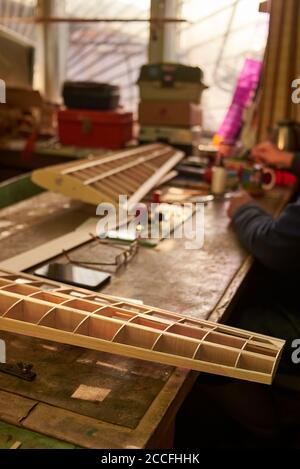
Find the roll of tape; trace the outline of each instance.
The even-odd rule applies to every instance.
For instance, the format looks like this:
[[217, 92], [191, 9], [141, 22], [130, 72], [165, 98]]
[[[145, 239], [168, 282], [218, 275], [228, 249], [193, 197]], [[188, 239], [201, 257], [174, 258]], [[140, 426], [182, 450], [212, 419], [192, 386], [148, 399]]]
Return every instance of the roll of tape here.
[[214, 167], [212, 170], [212, 179], [211, 190], [213, 194], [218, 195], [224, 194], [226, 190], [226, 186], [227, 172], [225, 168], [223, 167]]

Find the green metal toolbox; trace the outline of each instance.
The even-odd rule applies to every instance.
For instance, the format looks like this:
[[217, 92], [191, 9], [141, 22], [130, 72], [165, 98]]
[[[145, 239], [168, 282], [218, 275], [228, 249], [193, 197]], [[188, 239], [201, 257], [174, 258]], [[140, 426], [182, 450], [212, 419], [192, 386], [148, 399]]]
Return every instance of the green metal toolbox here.
[[202, 93], [207, 87], [203, 82], [203, 72], [199, 67], [195, 67], [179, 64], [165, 63], [167, 64], [149, 64], [142, 67], [138, 83], [140, 91], [140, 96], [141, 100], [164, 100], [187, 101], [197, 103], [201, 102]]

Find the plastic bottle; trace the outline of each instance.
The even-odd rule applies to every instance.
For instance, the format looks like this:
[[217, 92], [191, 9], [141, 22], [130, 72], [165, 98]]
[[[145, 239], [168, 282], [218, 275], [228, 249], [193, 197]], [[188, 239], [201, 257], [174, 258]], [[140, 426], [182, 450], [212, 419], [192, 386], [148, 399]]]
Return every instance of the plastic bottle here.
[[212, 169], [212, 177], [211, 190], [212, 194], [216, 195], [216, 196], [224, 194], [226, 190], [227, 176], [227, 171], [224, 166], [224, 162], [222, 157], [220, 157], [218, 162], [216, 162], [216, 164]]

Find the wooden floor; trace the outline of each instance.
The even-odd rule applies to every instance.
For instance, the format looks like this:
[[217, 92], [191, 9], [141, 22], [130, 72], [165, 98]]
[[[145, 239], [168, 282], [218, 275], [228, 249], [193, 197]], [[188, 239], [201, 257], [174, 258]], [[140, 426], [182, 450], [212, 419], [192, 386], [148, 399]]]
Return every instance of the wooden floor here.
[[[0, 374], [0, 420], [82, 447], [95, 448], [165, 447], [172, 442], [167, 437], [172, 434], [172, 428], [177, 410], [195, 380], [197, 375], [186, 370], [105, 354], [23, 337], [0, 333], [0, 338], [5, 337], [8, 342], [8, 361], [18, 361], [22, 359], [33, 363], [38, 376], [36, 382], [28, 383]], [[202, 250], [185, 250], [184, 240], [166, 240], [155, 249], [141, 248], [138, 254], [127, 267], [117, 273], [104, 292], [118, 296], [139, 299], [148, 304], [203, 319], [223, 320], [229, 310], [229, 306], [245, 278], [251, 266], [251, 260], [240, 246], [230, 226], [226, 213], [226, 201], [209, 203], [205, 211], [205, 244]], [[88, 207], [54, 194], [43, 193], [29, 200], [0, 211], [0, 221], [8, 220], [13, 223], [10, 227], [0, 228], [1, 251], [0, 261], [37, 246], [69, 231], [93, 214]], [[274, 214], [287, 201], [290, 193], [276, 189], [261, 202]], [[95, 247], [89, 245], [78, 249], [71, 254], [78, 259], [94, 259], [96, 255], [104, 259], [112, 253], [95, 251]]]

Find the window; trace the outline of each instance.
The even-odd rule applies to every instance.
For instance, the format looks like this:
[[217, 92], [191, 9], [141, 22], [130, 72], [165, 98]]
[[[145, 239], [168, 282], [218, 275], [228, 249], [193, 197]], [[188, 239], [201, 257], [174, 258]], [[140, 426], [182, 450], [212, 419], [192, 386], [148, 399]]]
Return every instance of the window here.
[[[181, 0], [181, 17], [189, 21], [178, 26], [180, 45], [177, 55], [177, 60], [182, 63], [201, 67], [204, 71], [206, 84], [210, 87], [203, 96], [204, 129], [212, 131], [216, 131], [220, 125], [230, 104], [237, 79], [246, 58], [263, 59], [268, 31], [269, 14], [259, 13], [259, 0]], [[67, 63], [67, 78], [71, 80], [92, 80], [120, 85], [122, 103], [126, 109], [136, 111], [139, 98], [136, 83], [141, 65], [147, 62], [147, 54], [149, 34], [149, 23], [145, 22], [120, 22], [70, 23], [69, 28], [69, 37]], [[149, 18], [151, 0], [65, 0], [65, 14], [69, 17], [131, 19], [135, 18], [141, 20]], [[0, 0], [0, 16], [28, 17], [34, 14], [35, 0]], [[20, 23], [4, 22], [0, 28], [8, 28], [25, 38], [34, 39], [35, 27], [33, 23]]]
[[[0, 0], [0, 16], [8, 18], [9, 17], [32, 17], [34, 13], [34, 9], [36, 4], [36, 0]], [[11, 31], [17, 34], [20, 38], [27, 39], [34, 42], [35, 32], [34, 23], [21, 23], [5, 20], [1, 22], [0, 26], [0, 30], [5, 31], [6, 30]]]
[[212, 0], [208, 2], [203, 0], [182, 0], [182, 17], [190, 21], [181, 26], [180, 37], [181, 43], [179, 59], [182, 63], [200, 67], [204, 70], [206, 84], [210, 87], [203, 95], [204, 126], [206, 130], [216, 131], [220, 125], [231, 102], [237, 79], [246, 58], [263, 59], [267, 39], [269, 14], [259, 13], [259, 0]]
[[[147, 54], [149, 34], [149, 23], [145, 22], [130, 22], [78, 24], [71, 24], [70, 29], [67, 68], [67, 78], [73, 80], [92, 80], [114, 84], [121, 87], [122, 104], [129, 110], [137, 110], [138, 90], [135, 85], [138, 78], [140, 67], [147, 62]], [[129, 18], [145, 19], [149, 18], [150, 0], [70, 0], [66, 0], [66, 15], [89, 18], [93, 17], [131, 19]]]

